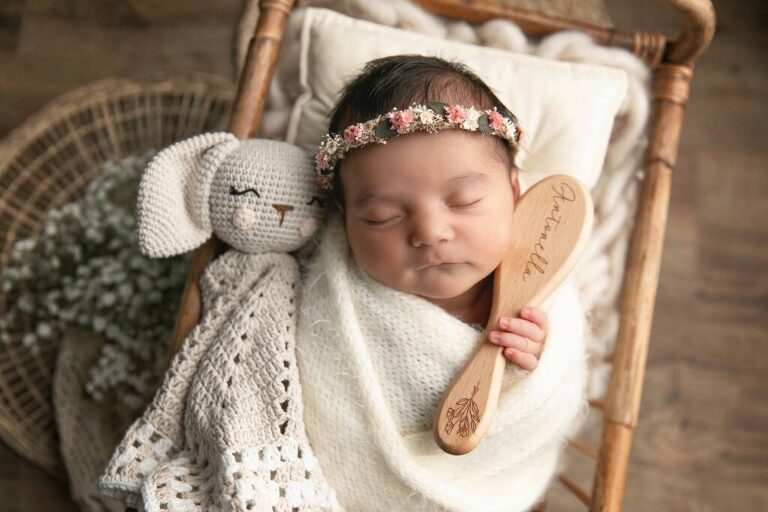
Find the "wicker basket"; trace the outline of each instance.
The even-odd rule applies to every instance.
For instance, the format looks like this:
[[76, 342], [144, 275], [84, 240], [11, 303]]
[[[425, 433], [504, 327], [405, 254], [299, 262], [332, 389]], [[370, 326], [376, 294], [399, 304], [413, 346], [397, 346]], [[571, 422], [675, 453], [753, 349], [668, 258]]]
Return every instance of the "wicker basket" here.
[[[11, 133], [0, 144], [0, 269], [8, 263], [11, 246], [18, 240], [37, 235], [45, 222], [48, 211], [76, 199], [89, 181], [97, 174], [105, 161], [141, 154], [150, 149], [160, 149], [176, 141], [201, 132], [226, 129], [235, 91], [234, 85], [219, 76], [193, 75], [146, 82], [108, 79], [80, 88], [58, 98]], [[20, 454], [55, 476], [64, 478], [65, 473], [59, 452], [51, 395], [57, 347], [55, 341], [35, 353], [21, 346], [0, 344], [0, 438]], [[0, 316], [15, 297], [0, 295]]]

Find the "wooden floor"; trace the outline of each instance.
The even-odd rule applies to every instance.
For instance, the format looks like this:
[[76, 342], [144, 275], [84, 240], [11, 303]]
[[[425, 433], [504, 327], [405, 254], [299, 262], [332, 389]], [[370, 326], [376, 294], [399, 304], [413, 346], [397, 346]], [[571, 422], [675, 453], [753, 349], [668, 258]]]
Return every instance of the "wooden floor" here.
[[[768, 47], [768, 5], [762, 0], [716, 1], [719, 17], [718, 32], [711, 48], [697, 66], [674, 179], [667, 234], [639, 424], [636, 431], [624, 503], [625, 511], [768, 511], [768, 198], [768, 68], [764, 49]], [[154, 13], [155, 19], [141, 21], [142, 12], [102, 11], [96, 20], [61, 7], [52, 0], [27, 2], [26, 10], [0, 21], [0, 136], [59, 93], [105, 75], [142, 76], [166, 70], [204, 70], [230, 75], [230, 31], [238, 9], [234, 0], [217, 3], [213, 13], [200, 15], [200, 1], [191, 2], [184, 13]], [[56, 482], [0, 444], [0, 511], [75, 511], [64, 484]], [[675, 17], [657, 2], [605, 1], [617, 26], [676, 32]], [[563, 505], [555, 510], [579, 510], [583, 507]]]

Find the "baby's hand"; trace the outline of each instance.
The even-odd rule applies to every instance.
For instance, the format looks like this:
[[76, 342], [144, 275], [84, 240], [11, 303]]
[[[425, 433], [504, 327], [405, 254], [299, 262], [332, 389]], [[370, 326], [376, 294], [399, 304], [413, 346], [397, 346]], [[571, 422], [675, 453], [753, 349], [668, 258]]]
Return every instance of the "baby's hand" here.
[[539, 358], [542, 352], [548, 324], [547, 315], [543, 309], [531, 306], [522, 307], [520, 318], [501, 317], [499, 321], [500, 331], [490, 331], [489, 336], [489, 342], [504, 347], [503, 353], [505, 357], [525, 370], [531, 371], [537, 366]]

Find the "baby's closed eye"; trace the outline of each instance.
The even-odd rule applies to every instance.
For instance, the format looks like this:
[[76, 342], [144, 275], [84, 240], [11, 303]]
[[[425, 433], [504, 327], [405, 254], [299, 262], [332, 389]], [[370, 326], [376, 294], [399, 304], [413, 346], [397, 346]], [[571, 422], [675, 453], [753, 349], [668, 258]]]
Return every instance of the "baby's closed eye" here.
[[450, 202], [449, 205], [454, 208], [465, 208], [477, 205], [483, 200], [483, 196], [475, 199], [473, 198], [463, 198]]

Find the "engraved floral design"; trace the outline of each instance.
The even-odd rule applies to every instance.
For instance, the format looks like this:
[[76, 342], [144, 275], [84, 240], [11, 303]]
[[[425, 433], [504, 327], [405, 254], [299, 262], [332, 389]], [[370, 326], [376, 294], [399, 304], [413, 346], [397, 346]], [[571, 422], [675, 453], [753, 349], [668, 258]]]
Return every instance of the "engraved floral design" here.
[[476, 403], [473, 399], [479, 388], [479, 381], [473, 391], [471, 396], [460, 400], [456, 403], [457, 409], [449, 408], [447, 412], [448, 421], [445, 427], [446, 434], [451, 434], [454, 427], [458, 422], [458, 436], [465, 437], [471, 433], [474, 433], [479, 422], [479, 409]]

